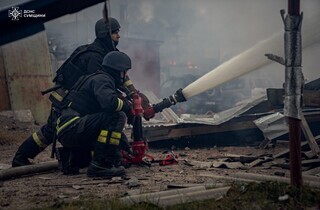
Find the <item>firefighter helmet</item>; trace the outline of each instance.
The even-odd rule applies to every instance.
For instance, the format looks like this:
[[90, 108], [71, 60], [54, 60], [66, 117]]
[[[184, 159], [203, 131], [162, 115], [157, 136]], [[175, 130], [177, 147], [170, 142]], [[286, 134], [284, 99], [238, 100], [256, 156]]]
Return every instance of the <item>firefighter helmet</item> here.
[[[97, 38], [103, 38], [109, 35], [109, 30], [106, 23], [105, 19], [101, 19], [97, 21], [95, 25], [95, 33]], [[111, 31], [111, 33], [112, 33], [120, 29], [120, 25], [118, 21], [115, 18], [109, 17], [109, 23]]]
[[126, 71], [130, 69], [131, 69], [132, 66], [130, 57], [126, 54], [122, 52], [118, 51], [111, 51], [113, 52], [109, 52], [104, 58], [102, 64], [102, 66], [115, 70], [119, 72]]

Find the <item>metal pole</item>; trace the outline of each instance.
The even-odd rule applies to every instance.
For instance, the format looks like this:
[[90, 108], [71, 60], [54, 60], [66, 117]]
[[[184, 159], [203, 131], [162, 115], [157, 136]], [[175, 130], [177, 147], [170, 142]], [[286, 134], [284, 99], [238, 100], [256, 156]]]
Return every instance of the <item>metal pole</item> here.
[[291, 185], [297, 188], [299, 193], [297, 195], [298, 200], [299, 200], [302, 184], [301, 155], [301, 122], [302, 110], [301, 112], [302, 99], [303, 77], [301, 65], [302, 58], [301, 41], [301, 27], [303, 14], [300, 15], [300, 0], [288, 0], [288, 13], [285, 18], [283, 9], [281, 12], [285, 27], [285, 32], [284, 36], [285, 44], [285, 90], [284, 113], [288, 120], [289, 129], [290, 151], [290, 171]]
[[291, 15], [299, 16], [300, 14], [300, 0], [288, 0], [288, 14]]

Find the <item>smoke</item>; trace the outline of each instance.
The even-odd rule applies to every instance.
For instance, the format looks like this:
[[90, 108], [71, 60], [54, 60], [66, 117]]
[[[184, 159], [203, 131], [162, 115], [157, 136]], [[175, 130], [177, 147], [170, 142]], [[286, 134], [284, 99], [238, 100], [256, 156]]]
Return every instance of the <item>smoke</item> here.
[[154, 16], [154, 10], [153, 6], [151, 2], [146, 2], [143, 4], [142, 5], [140, 9], [140, 12], [141, 16], [137, 19], [139, 19], [147, 23], [151, 22], [153, 20]]
[[[287, 1], [272, 0], [268, 1], [260, 0], [243, 0], [239, 1], [231, 0], [227, 1], [223, 0], [205, 0], [193, 1], [189, 0], [161, 1], [156, 1], [138, 0], [140, 1], [129, 2], [128, 10], [129, 28], [128, 35], [150, 39], [154, 39], [164, 41], [160, 48], [162, 69], [173, 68], [171, 75], [188, 74], [202, 75], [222, 63], [237, 55], [278, 32], [284, 32], [282, 20], [280, 14], [280, 9], [287, 9]], [[307, 18], [312, 15], [320, 9], [320, 2], [316, 0], [301, 1], [301, 9], [304, 13], [304, 17]], [[196, 70], [187, 70], [188, 63], [192, 63], [199, 68]]]
[[[280, 14], [281, 9], [287, 10], [288, 4], [287, 0], [179, 0], [163, 0], [159, 1], [141, 0], [130, 1], [126, 0], [111, 0], [110, 15], [124, 22], [119, 22], [123, 26], [120, 32], [123, 40], [128, 37], [143, 40], [159, 41], [161, 84], [173, 77], [181, 78], [188, 74], [199, 77], [225, 62], [277, 33], [284, 33], [284, 26]], [[102, 17], [102, 3], [80, 12], [76, 15], [70, 15], [57, 19], [46, 24], [47, 31], [52, 35], [59, 34], [55, 40], [62, 42], [63, 52], [71, 53], [75, 47], [89, 42], [94, 39], [94, 27], [95, 21]], [[242, 78], [255, 78], [267, 80], [270, 87], [281, 87], [284, 80], [284, 67], [275, 63], [270, 64]], [[303, 55], [303, 72], [308, 82], [319, 77], [319, 65], [317, 61], [320, 50], [320, 44], [316, 43], [304, 50]], [[304, 19], [316, 14], [320, 9], [320, 0], [303, 0], [301, 4], [301, 9], [304, 13]], [[147, 66], [136, 62], [144, 62], [143, 55], [149, 53], [140, 48], [135, 52], [131, 52], [134, 58], [132, 62], [139, 66]], [[145, 74], [135, 77], [135, 83], [144, 88], [148, 87], [141, 85], [148, 79], [144, 75], [150, 75], [150, 71]], [[173, 87], [162, 95], [166, 96], [173, 93], [177, 87]], [[126, 53], [126, 49], [120, 40], [119, 48]], [[252, 62], [248, 59], [242, 62]], [[149, 64], [151, 58], [147, 57]]]

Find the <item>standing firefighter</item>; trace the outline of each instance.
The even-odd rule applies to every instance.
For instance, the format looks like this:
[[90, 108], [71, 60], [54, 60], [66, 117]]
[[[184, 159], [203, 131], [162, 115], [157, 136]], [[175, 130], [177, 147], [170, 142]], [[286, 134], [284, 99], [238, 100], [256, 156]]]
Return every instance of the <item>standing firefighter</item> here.
[[88, 177], [106, 177], [110, 178], [114, 176], [121, 176], [125, 174], [124, 168], [118, 165], [119, 161], [120, 145], [128, 145], [128, 140], [123, 131], [127, 118], [126, 114], [130, 115], [132, 107], [122, 99], [118, 97], [119, 94], [117, 90], [123, 85], [127, 71], [131, 68], [131, 60], [125, 53], [116, 51], [109, 53], [103, 58], [102, 69], [93, 74], [80, 78], [72, 89], [70, 93], [65, 99], [68, 105], [67, 108], [62, 110], [62, 114], [57, 123], [57, 133], [58, 139], [65, 148], [75, 151], [79, 151], [90, 148], [94, 148], [93, 158], [87, 171]]
[[[72, 54], [57, 71], [57, 75], [54, 81], [56, 84], [61, 86], [61, 88], [53, 92], [50, 97], [52, 102], [53, 109], [56, 113], [51, 113], [46, 124], [38, 131], [34, 133], [23, 142], [20, 146], [13, 159], [12, 164], [13, 167], [27, 165], [31, 164], [29, 158], [33, 159], [34, 158], [49, 145], [54, 141], [54, 129], [56, 120], [61, 108], [59, 103], [66, 93], [66, 91], [71, 89], [71, 88], [81, 76], [93, 73], [100, 69], [101, 69], [101, 64], [105, 55], [111, 51], [119, 51], [115, 48], [119, 41], [120, 37], [119, 33], [120, 25], [117, 20], [113, 18], [109, 18], [110, 30], [104, 19], [97, 20], [95, 27], [96, 38], [94, 42], [88, 45], [84, 45], [77, 48]], [[123, 88], [128, 88], [136, 90], [127, 76], [125, 84], [129, 86]]]

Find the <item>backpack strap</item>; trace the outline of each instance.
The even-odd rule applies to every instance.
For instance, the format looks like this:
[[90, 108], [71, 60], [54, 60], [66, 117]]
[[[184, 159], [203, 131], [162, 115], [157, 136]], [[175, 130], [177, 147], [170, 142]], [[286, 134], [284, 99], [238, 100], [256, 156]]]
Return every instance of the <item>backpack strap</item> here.
[[95, 52], [102, 55], [106, 54], [105, 50], [101, 48], [97, 47], [93, 45], [85, 45], [78, 47], [71, 55], [62, 65], [56, 72], [56, 75], [52, 82], [54, 82], [62, 85], [69, 90], [82, 75], [86, 75], [86, 72], [75, 64], [75, 62], [82, 54], [90, 52]]
[[74, 85], [71, 89], [68, 94], [68, 97], [66, 99], [67, 101], [66, 103], [69, 107], [70, 105], [70, 103], [75, 99], [73, 98], [77, 97], [77, 93], [81, 88], [87, 80], [94, 76], [100, 74], [104, 74], [101, 72], [97, 72], [89, 75], [87, 75], [80, 77], [80, 78]]

